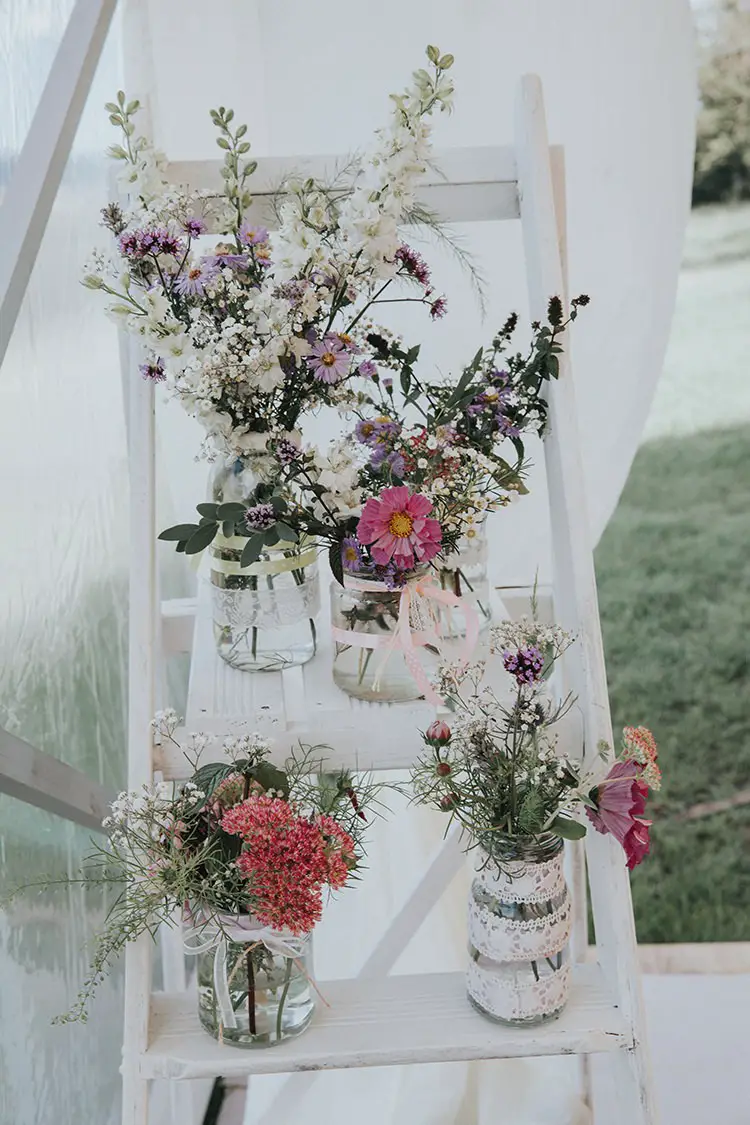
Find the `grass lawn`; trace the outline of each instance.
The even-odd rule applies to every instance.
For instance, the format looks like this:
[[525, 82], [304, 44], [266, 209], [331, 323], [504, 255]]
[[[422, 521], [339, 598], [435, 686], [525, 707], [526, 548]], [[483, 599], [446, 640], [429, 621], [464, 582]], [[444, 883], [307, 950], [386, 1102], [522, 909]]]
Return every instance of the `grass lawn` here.
[[678, 814], [699, 802], [728, 797], [750, 784], [750, 425], [642, 445], [619, 505], [598, 547], [596, 561], [614, 727], [644, 723], [653, 729], [659, 744], [665, 784], [650, 804], [654, 819], [652, 854], [632, 877], [639, 940], [647, 942], [750, 940], [750, 805], [683, 823]]

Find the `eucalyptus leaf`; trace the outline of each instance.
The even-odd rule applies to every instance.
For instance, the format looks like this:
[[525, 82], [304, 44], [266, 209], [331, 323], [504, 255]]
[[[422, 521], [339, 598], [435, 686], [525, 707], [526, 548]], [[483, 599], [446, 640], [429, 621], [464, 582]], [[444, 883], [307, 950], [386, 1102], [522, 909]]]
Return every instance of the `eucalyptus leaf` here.
[[551, 830], [563, 838], [572, 841], [579, 840], [585, 837], [587, 831], [585, 825], [569, 817], [558, 815], [552, 822], [550, 826]]
[[215, 503], [205, 502], [197, 505], [196, 509], [201, 516], [209, 517], [215, 520], [217, 516], [218, 505]]
[[168, 541], [173, 541], [188, 540], [198, 529], [198, 524], [183, 524], [181, 525], [176, 525], [161, 532], [158, 537], [159, 540]]
[[193, 534], [186, 544], [185, 553], [190, 555], [198, 553], [207, 547], [214, 539], [218, 531], [218, 525], [214, 522], [210, 522], [201, 525]]
[[246, 567], [254, 563], [259, 559], [263, 546], [264, 537], [262, 533], [257, 533], [250, 537], [242, 552], [240, 563], [241, 567]]

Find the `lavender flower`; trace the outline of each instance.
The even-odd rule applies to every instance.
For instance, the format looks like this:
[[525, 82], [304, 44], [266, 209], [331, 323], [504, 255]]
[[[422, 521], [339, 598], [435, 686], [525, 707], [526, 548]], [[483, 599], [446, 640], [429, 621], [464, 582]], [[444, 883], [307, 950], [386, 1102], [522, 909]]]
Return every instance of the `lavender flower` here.
[[534, 645], [518, 648], [515, 652], [507, 649], [503, 651], [503, 664], [506, 670], [514, 676], [519, 686], [538, 682], [541, 676], [545, 661], [544, 656], [538, 647]]
[[372, 360], [364, 360], [359, 366], [357, 370], [358, 374], [363, 377], [373, 379], [377, 374], [377, 368], [375, 364]]
[[445, 296], [441, 296], [432, 302], [430, 309], [430, 315], [433, 320], [440, 319], [446, 315], [447, 309], [447, 301]]
[[405, 272], [412, 277], [426, 288], [430, 285], [430, 270], [428, 264], [421, 255], [406, 244], [401, 244], [395, 255], [396, 261], [400, 262]]
[[520, 434], [520, 428], [516, 425], [500, 410], [496, 413], [496, 422], [498, 431], [505, 437], [518, 437]]
[[197, 238], [206, 231], [206, 226], [204, 222], [201, 218], [190, 217], [183, 222], [182, 227], [186, 234], [191, 238]]
[[286, 438], [282, 437], [275, 442], [274, 451], [280, 463], [285, 466], [289, 466], [298, 460], [300, 456], [300, 450], [293, 442]]
[[139, 365], [139, 371], [142, 377], [146, 380], [156, 383], [165, 381], [166, 377], [162, 359], [157, 357], [153, 362], [149, 362]]
[[184, 242], [164, 227], [138, 229], [124, 232], [120, 235], [118, 242], [119, 248], [123, 256], [133, 261], [140, 261], [148, 255], [156, 256], [160, 254], [178, 256], [184, 252]]
[[254, 532], [264, 531], [273, 526], [277, 520], [277, 516], [272, 504], [268, 503], [261, 503], [247, 509], [244, 516], [245, 522], [248, 529]]

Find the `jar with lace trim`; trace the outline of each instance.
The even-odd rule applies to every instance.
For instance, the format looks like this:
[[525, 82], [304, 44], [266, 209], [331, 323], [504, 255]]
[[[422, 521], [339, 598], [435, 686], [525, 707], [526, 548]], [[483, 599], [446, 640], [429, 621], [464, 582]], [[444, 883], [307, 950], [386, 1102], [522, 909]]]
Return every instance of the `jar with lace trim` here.
[[467, 974], [467, 988], [470, 1001], [486, 1016], [508, 1025], [535, 1025], [557, 1017], [565, 1006], [570, 991], [571, 971], [568, 946], [571, 927], [571, 901], [563, 871], [563, 841], [551, 832], [535, 837], [500, 838], [492, 842], [491, 853], [478, 846], [475, 875], [469, 896], [468, 929], [470, 962]]
[[[219, 533], [209, 547], [209, 576], [214, 634], [219, 655], [231, 666], [244, 671], [274, 671], [308, 662], [316, 652], [315, 617], [320, 607], [320, 597], [316, 545], [310, 541], [295, 543], [280, 540], [276, 545], [265, 547], [256, 562], [243, 567], [240, 559], [248, 539], [234, 535], [228, 538]], [[255, 469], [240, 460], [229, 466], [221, 466], [214, 472], [211, 491], [213, 500], [218, 503], [237, 501], [245, 504], [260, 478]]]
[[[469, 606], [476, 613], [480, 631], [484, 630], [492, 621], [488, 572], [488, 544], [486, 530], [486, 515], [482, 516], [470, 525], [458, 544], [455, 552], [435, 560], [434, 565], [436, 574], [442, 588], [461, 598], [463, 606]], [[462, 608], [441, 611], [442, 636], [455, 637], [465, 636], [467, 631], [466, 618]]]
[[[406, 702], [422, 698], [427, 676], [436, 669], [438, 660], [436, 627], [437, 609], [416, 594], [407, 601], [403, 590], [390, 588], [382, 583], [345, 574], [344, 586], [333, 580], [331, 586], [331, 619], [334, 644], [333, 681], [349, 695], [359, 699], [377, 702]], [[427, 567], [415, 570], [414, 579], [427, 575]]]

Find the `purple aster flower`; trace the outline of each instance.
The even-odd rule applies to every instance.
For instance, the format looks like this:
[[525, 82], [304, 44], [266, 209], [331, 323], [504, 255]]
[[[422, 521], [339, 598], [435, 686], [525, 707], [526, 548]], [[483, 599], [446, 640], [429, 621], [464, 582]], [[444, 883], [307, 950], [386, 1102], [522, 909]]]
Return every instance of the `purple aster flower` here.
[[240, 241], [250, 246], [255, 246], [266, 243], [269, 237], [269, 231], [264, 227], [244, 222], [241, 226], [239, 234]]
[[382, 382], [383, 387], [388, 394], [392, 394], [393, 383], [393, 379], [390, 377], [385, 377]]
[[359, 366], [357, 370], [358, 374], [363, 377], [373, 379], [377, 374], [377, 368], [375, 364], [372, 360], [364, 360]]
[[343, 568], [350, 573], [357, 573], [362, 570], [364, 561], [362, 548], [355, 536], [351, 536], [346, 538], [342, 541], [341, 548], [341, 556]]
[[501, 370], [493, 369], [488, 376], [488, 381], [494, 386], [499, 389], [506, 388], [510, 380], [510, 376], [507, 370]]
[[200, 218], [190, 217], [182, 224], [184, 230], [189, 237], [194, 238], [198, 237], [206, 231], [206, 226], [203, 220]]
[[371, 419], [361, 419], [355, 427], [354, 433], [356, 438], [360, 443], [370, 445], [377, 438], [378, 430], [378, 423]]
[[155, 383], [165, 381], [166, 377], [162, 359], [157, 357], [153, 362], [149, 362], [139, 365], [139, 371], [143, 379]]
[[345, 378], [349, 371], [351, 361], [350, 357], [337, 337], [329, 334], [313, 345], [311, 355], [307, 357], [307, 362], [317, 379], [328, 384], [334, 384]]
[[255, 532], [264, 531], [273, 526], [277, 520], [277, 516], [273, 506], [269, 503], [261, 503], [247, 509], [244, 516], [245, 523], [249, 530]]
[[206, 255], [201, 258], [201, 263], [209, 267], [221, 268], [228, 267], [235, 269], [246, 269], [248, 265], [248, 259], [247, 255], [234, 253], [228, 251]]
[[430, 309], [430, 315], [433, 320], [439, 319], [445, 316], [447, 311], [447, 301], [445, 296], [441, 296], [432, 302]]
[[391, 590], [400, 589], [406, 584], [411, 572], [407, 570], [400, 569], [392, 561], [387, 564], [374, 566], [372, 570], [372, 574], [375, 579], [383, 582], [386, 587]]
[[496, 422], [498, 430], [504, 437], [518, 437], [520, 434], [520, 429], [505, 415], [499, 410], [496, 415]]
[[202, 261], [198, 263], [194, 263], [176, 277], [174, 284], [175, 289], [183, 296], [193, 296], [204, 297], [205, 289], [218, 275], [218, 267]]
[[519, 686], [537, 682], [541, 677], [545, 661], [542, 653], [537, 646], [533, 645], [513, 651], [507, 650], [503, 652], [503, 664], [506, 670], [514, 676]]

